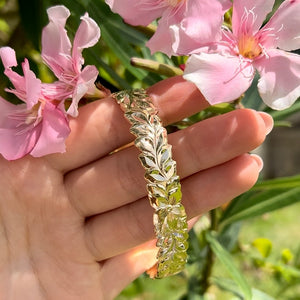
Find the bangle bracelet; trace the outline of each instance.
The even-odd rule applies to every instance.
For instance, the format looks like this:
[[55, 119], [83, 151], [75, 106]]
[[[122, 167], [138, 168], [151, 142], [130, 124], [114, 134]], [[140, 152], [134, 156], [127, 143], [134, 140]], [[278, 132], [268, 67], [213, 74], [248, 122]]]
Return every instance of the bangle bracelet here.
[[130, 132], [136, 136], [135, 145], [141, 152], [139, 156], [141, 163], [145, 169], [145, 177], [147, 184], [148, 196], [151, 205], [155, 210], [153, 218], [155, 232], [157, 239], [156, 245], [159, 248], [157, 256], [157, 264], [147, 272], [153, 278], [161, 278], [175, 274], [183, 270], [187, 259], [188, 238], [187, 219], [184, 207], [181, 203], [181, 188], [179, 176], [176, 173], [176, 162], [172, 159], [171, 146], [167, 141], [167, 134], [166, 130], [162, 125], [156, 110], [149, 97], [144, 89], [137, 89], [130, 91], [122, 91], [112, 95], [120, 105], [131, 125]]

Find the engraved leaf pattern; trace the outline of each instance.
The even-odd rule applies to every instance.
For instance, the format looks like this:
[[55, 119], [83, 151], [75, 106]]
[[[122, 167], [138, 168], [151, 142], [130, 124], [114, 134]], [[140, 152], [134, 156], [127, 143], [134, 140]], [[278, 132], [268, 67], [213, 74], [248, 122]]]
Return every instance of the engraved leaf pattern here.
[[161, 123], [156, 110], [146, 93], [143, 89], [128, 91], [122, 91], [113, 95], [124, 111], [126, 117], [132, 125], [130, 132], [136, 136], [135, 145], [141, 151], [139, 158], [145, 170], [145, 178], [147, 182], [148, 195], [151, 205], [155, 210], [153, 219], [159, 250], [157, 256], [158, 262], [157, 267], [156, 278], [161, 278], [175, 274], [183, 270], [187, 259], [188, 238], [187, 219], [184, 207], [181, 203], [181, 188], [179, 176], [176, 173], [176, 163], [172, 158], [171, 146], [168, 143], [166, 130]]

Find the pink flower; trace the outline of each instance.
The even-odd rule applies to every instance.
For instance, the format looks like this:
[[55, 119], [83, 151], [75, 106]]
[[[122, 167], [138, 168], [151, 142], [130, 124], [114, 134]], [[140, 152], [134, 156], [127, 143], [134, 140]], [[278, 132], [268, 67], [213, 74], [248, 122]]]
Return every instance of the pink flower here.
[[94, 83], [98, 74], [97, 67], [89, 65], [83, 68], [84, 60], [82, 52], [85, 48], [89, 48], [96, 44], [100, 37], [100, 29], [94, 20], [90, 19], [87, 13], [82, 17], [82, 21], [76, 33], [72, 46], [65, 29], [65, 25], [70, 13], [66, 7], [62, 6], [55, 6], [48, 9], [49, 24], [43, 29], [42, 36], [42, 57], [45, 62], [51, 69], [59, 80], [56, 84], [56, 91], [54, 91], [61, 100], [72, 98], [72, 102], [66, 113], [75, 117], [78, 115], [78, 101], [86, 94], [94, 94], [95, 90]]
[[266, 25], [260, 28], [267, 14], [273, 8], [274, 0], [235, 0], [233, 4], [232, 32], [224, 29], [222, 41], [213, 44], [206, 48], [198, 49], [200, 54], [194, 54], [188, 59], [185, 71], [184, 78], [195, 83], [209, 102], [213, 104], [235, 100], [248, 89], [252, 82], [255, 74], [256, 69], [260, 75], [258, 85], [259, 92], [264, 102], [273, 109], [284, 109], [292, 105], [300, 95], [300, 56], [286, 51], [300, 49], [300, 0], [288, 0], [284, 1]]
[[220, 38], [220, 28], [222, 24], [224, 12], [232, 6], [230, 0], [141, 0], [106, 0], [106, 2], [111, 8], [115, 12], [121, 15], [128, 24], [135, 25], [140, 25], [145, 26], [160, 17], [156, 33], [153, 36], [147, 43], [152, 52], [160, 51], [165, 53], [170, 56], [175, 54], [184, 55], [189, 53], [193, 47], [194, 43], [203, 44], [213, 41]]
[[10, 103], [1, 97], [0, 98], [0, 152], [7, 160], [15, 160], [29, 154], [33, 156], [38, 157], [52, 153], [65, 151], [65, 140], [70, 131], [67, 118], [60, 107], [46, 100], [43, 96], [43, 85], [40, 80], [36, 78], [35, 74], [30, 70], [28, 61], [25, 59], [22, 65], [24, 76], [19, 75], [10, 68], [17, 66], [15, 51], [7, 46], [0, 49], [0, 55], [5, 68], [5, 73], [13, 84], [15, 89], [6, 90], [16, 95], [25, 104], [15, 105]]

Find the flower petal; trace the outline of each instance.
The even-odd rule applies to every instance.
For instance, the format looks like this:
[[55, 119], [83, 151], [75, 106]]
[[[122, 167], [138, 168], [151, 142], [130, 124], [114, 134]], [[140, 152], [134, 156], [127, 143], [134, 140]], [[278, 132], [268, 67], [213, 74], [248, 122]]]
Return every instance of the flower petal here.
[[219, 54], [212, 54], [203, 53], [199, 54], [194, 54], [188, 59], [183, 77], [187, 80], [193, 82], [211, 105], [224, 102], [232, 101], [240, 97], [242, 93], [246, 91], [251, 84], [254, 74], [254, 69], [250, 62], [246, 61], [242, 61], [238, 56], [223, 56]]
[[163, 12], [168, 6], [167, 1], [165, 4], [161, 1], [153, 0], [139, 0], [141, 1], [133, 0], [104, 0], [110, 7], [112, 11], [119, 14], [123, 18], [126, 23], [136, 26], [138, 25], [145, 26], [149, 25], [151, 22], [159, 17], [161, 17]]
[[170, 31], [172, 38], [172, 44], [173, 54], [186, 55], [192, 53], [196, 49], [202, 46], [221, 39], [221, 27], [223, 20], [223, 16], [225, 9], [230, 7], [230, 1], [224, 2], [222, 7], [221, 2], [214, 0], [205, 0], [201, 1], [191, 0], [188, 2], [184, 12], [182, 18], [179, 23], [173, 22], [174, 24], [170, 26], [170, 22], [166, 17], [164, 20]]
[[95, 84], [94, 84], [98, 75], [98, 71], [96, 67], [88, 65], [82, 70], [75, 86], [74, 87], [72, 98], [72, 102], [70, 106], [67, 111], [67, 114], [72, 115], [70, 116], [77, 117], [78, 115], [78, 104], [80, 100], [89, 90], [93, 90], [95, 88]]
[[24, 101], [26, 100], [25, 89], [25, 78], [17, 73], [11, 69], [11, 67], [15, 67], [18, 65], [17, 63], [15, 50], [9, 47], [4, 47], [0, 49], [0, 53], [1, 59], [5, 68], [4, 74], [7, 76], [16, 89], [17, 91], [11, 89], [7, 89], [6, 92], [11, 92], [17, 95], [20, 99]]
[[[203, 52], [197, 49], [201, 48], [202, 44], [186, 35], [182, 29], [181, 28], [181, 27], [175, 24], [175, 25], [170, 26], [169, 31], [170, 29], [172, 44], [172, 48], [168, 47], [163, 44], [167, 44], [164, 40], [166, 41], [167, 37], [161, 39], [160, 47], [157, 47], [156, 51], [161, 51], [165, 53], [169, 56], [174, 55], [190, 55], [188, 54]], [[162, 30], [162, 34], [166, 34], [166, 30]], [[156, 52], [152, 50], [155, 49], [153, 46], [150, 49], [154, 52]], [[168, 44], [170, 43], [169, 41]]]
[[152, 53], [160, 51], [170, 56], [173, 55], [183, 55], [190, 54], [194, 49], [215, 41], [221, 39], [221, 27], [223, 20], [223, 14], [231, 5], [230, 1], [223, 0], [222, 2], [215, 0], [190, 0], [185, 3], [180, 3], [177, 8], [168, 7], [163, 13], [161, 18], [158, 23], [157, 31], [146, 45], [150, 48]]
[[6, 160], [13, 160], [18, 159], [28, 154], [33, 149], [40, 134], [41, 127], [38, 125], [34, 127], [33, 124], [26, 124], [25, 120], [28, 115], [29, 114], [23, 113], [27, 111], [26, 104], [14, 105], [10, 103], [4, 99], [0, 97], [0, 112], [1, 110], [0, 119], [0, 152]]
[[5, 72], [4, 70], [5, 75], [9, 78], [12, 84], [14, 85], [15, 89], [7, 89], [7, 91], [16, 95], [20, 99], [27, 103], [28, 109], [31, 109], [38, 101], [40, 95], [41, 89], [41, 81], [37, 78], [33, 71], [30, 70], [29, 63], [26, 58], [22, 64], [22, 67], [24, 76], [20, 75], [11, 69], [11, 67], [16, 67], [17, 65], [16, 57], [15, 52], [12, 48], [8, 47], [4, 47], [0, 49], [0, 55], [2, 60], [5, 67]]
[[175, 30], [175, 34], [173, 33], [171, 28], [178, 25], [183, 20], [186, 10], [186, 5], [181, 4], [175, 8], [170, 6], [166, 8], [161, 17], [158, 23], [157, 29], [155, 33], [152, 37], [146, 44], [150, 49], [152, 53], [159, 51], [164, 53], [169, 56], [174, 55], [178, 53], [172, 49], [176, 49], [178, 46], [178, 42], [180, 42], [180, 37], [176, 40], [178, 30]]
[[5, 69], [17, 66], [17, 63], [15, 50], [9, 47], [1, 47], [0, 50], [0, 56], [3, 63]]
[[48, 83], [42, 83], [42, 95], [45, 100], [52, 101], [50, 100], [62, 101], [68, 98], [71, 98], [73, 92], [72, 88], [64, 82], [60, 81], [54, 81], [56, 82]]
[[172, 48], [172, 44], [173, 42], [171, 36], [171, 32], [169, 28], [169, 25], [165, 23], [161, 18], [158, 23], [158, 26], [156, 31], [154, 35], [146, 42], [146, 46], [150, 49], [152, 54], [158, 51], [160, 51], [166, 54], [170, 57], [170, 56], [175, 54], [175, 53]]
[[65, 152], [65, 141], [69, 134], [70, 130], [67, 119], [64, 113], [58, 108], [51, 104], [52, 103], [47, 102], [43, 110], [43, 115], [42, 126], [39, 138], [35, 146], [31, 152], [31, 155], [35, 157], [40, 157], [48, 154], [55, 153], [60, 153]]
[[223, 2], [223, 6], [220, 1], [214, 0], [188, 0], [187, 5], [185, 16], [181, 22], [180, 26], [187, 36], [188, 36], [202, 44], [202, 45], [216, 40], [216, 37], [220, 37], [220, 32], [223, 21], [223, 16], [225, 11], [230, 8], [230, 1]]
[[42, 58], [47, 64], [59, 79], [61, 74], [68, 71], [72, 72], [72, 63], [70, 62], [71, 50], [71, 43], [69, 39], [66, 31], [64, 27], [67, 20], [70, 14], [68, 10], [63, 6], [55, 6], [48, 9], [47, 11], [50, 23], [46, 26], [45, 26], [42, 32]]
[[255, 65], [259, 72], [261, 77], [259, 80], [258, 85], [259, 92], [264, 102], [273, 109], [280, 110], [290, 107], [297, 99], [300, 95], [300, 55], [289, 53], [278, 49], [268, 50], [268, 57], [263, 57], [256, 61]]
[[30, 70], [28, 61], [26, 58], [23, 64], [22, 64], [25, 81], [25, 83], [26, 99], [24, 99], [27, 104], [27, 108], [30, 109], [36, 104], [38, 103], [41, 93], [41, 80], [37, 78], [33, 71]]
[[79, 73], [84, 62], [82, 55], [82, 53], [83, 49], [91, 47], [95, 45], [98, 41], [100, 37], [100, 29], [96, 22], [88, 16], [87, 12], [81, 19], [82, 20], [75, 35], [75, 37], [73, 43], [73, 49], [72, 56], [74, 60], [74, 64], [76, 69]]
[[232, 29], [234, 34], [238, 36], [238, 32], [242, 25], [245, 31], [246, 30], [252, 34], [255, 34], [259, 29], [263, 23], [267, 15], [271, 11], [274, 4], [275, 0], [240, 0], [236, 1], [233, 1]]
[[50, 22], [52, 22], [58, 25], [58, 26], [65, 27], [66, 23], [66, 21], [70, 15], [70, 12], [65, 6], [61, 5], [56, 5], [58, 6], [53, 6], [47, 9], [48, 19], [49, 17]]
[[295, 50], [300, 48], [300, 0], [287, 0], [283, 2], [263, 29], [267, 30], [265, 31], [271, 30], [270, 33], [275, 33], [276, 37], [273, 47], [275, 48], [278, 47], [284, 50]]
[[231, 8], [232, 4], [230, 0], [219, 0], [219, 1], [221, 4], [223, 8], [223, 13], [224, 13], [229, 9]]

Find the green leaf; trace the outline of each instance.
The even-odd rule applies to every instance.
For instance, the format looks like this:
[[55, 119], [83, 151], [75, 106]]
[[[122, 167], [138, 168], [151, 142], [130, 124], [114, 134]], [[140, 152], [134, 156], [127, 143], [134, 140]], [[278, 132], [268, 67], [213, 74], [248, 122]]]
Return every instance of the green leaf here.
[[19, 10], [20, 15], [22, 23], [27, 35], [30, 39], [36, 49], [40, 49], [40, 42], [42, 29], [44, 20], [46, 16], [46, 13], [44, 8], [43, 1], [37, 0], [31, 0], [29, 5], [28, 0], [18, 0]]
[[277, 190], [268, 190], [260, 192], [256, 192], [251, 190], [240, 196], [231, 201], [225, 211], [224, 211], [220, 221], [222, 224], [223, 220], [227, 219], [233, 215], [234, 215], [255, 205], [258, 204], [267, 199], [278, 194]]
[[[146, 71], [133, 67], [130, 63], [131, 57], [138, 56], [138, 53], [133, 50], [128, 43], [124, 43], [124, 41], [119, 39], [118, 38], [118, 34], [112, 29], [108, 30], [105, 26], [102, 26], [101, 28], [102, 37], [110, 48], [113, 49], [114, 52], [118, 57], [122, 63], [125, 68], [133, 75], [138, 79], [142, 81], [146, 78], [148, 73]], [[153, 84], [156, 82], [147, 80], [148, 85], [149, 84]]]
[[199, 265], [200, 265], [204, 264], [205, 260], [205, 253], [206, 255], [205, 246], [204, 248], [202, 244], [201, 246], [200, 235], [198, 237], [193, 227], [189, 232], [189, 239], [188, 241], [189, 245], [188, 252], [188, 264], [192, 264], [196, 263]]
[[300, 270], [296, 268], [295, 267], [280, 263], [275, 263], [271, 265], [272, 269], [283, 277], [287, 282], [291, 282], [294, 279], [300, 279]]
[[248, 197], [244, 197], [241, 202], [238, 200], [233, 203], [228, 213], [223, 214], [221, 222], [223, 226], [225, 226], [231, 223], [246, 219], [251, 217], [255, 217], [263, 214], [269, 212], [276, 210], [295, 203], [300, 201], [300, 187], [287, 190], [268, 190], [258, 193], [250, 193]]
[[254, 289], [253, 287], [252, 292], [253, 296], [253, 300], [274, 300], [276, 299], [267, 294], [257, 289]]
[[6, 0], [0, 0], [0, 8], [4, 7], [6, 3]]
[[274, 120], [275, 121], [279, 121], [283, 120], [292, 115], [300, 111], [300, 97], [293, 105], [288, 108], [285, 109], [281, 111], [271, 111], [269, 112], [272, 116]]
[[273, 196], [279, 195], [279, 194], [294, 188], [300, 187], [300, 174], [295, 176], [285, 177], [272, 179], [270, 180], [258, 181], [253, 188], [249, 191], [236, 198], [232, 201], [230, 203], [226, 209], [223, 213], [222, 220], [226, 219], [229, 216], [251, 206], [261, 202]]
[[[119, 88], [122, 89], [130, 89], [131, 85], [125, 80], [121, 77], [106, 63], [100, 58], [99, 54], [101, 50], [99, 45], [96, 45], [96, 46], [90, 49], [86, 49], [86, 58], [85, 60], [87, 64], [92, 64], [98, 66], [100, 69], [99, 75], [102, 77], [103, 70], [104, 71], [109, 75], [109, 77], [110, 81], [114, 81]], [[101, 78], [100, 81], [101, 83]]]
[[211, 282], [217, 286], [220, 289], [224, 291], [229, 292], [238, 297], [238, 299], [242, 299], [244, 298], [237, 284], [232, 280], [228, 278], [215, 277], [211, 277]]
[[259, 251], [262, 256], [262, 257], [266, 258], [271, 254], [272, 248], [272, 243], [269, 239], [265, 238], [256, 238], [252, 243], [253, 246]]
[[211, 232], [207, 231], [206, 234], [206, 238], [212, 250], [216, 256], [224, 266], [227, 270], [240, 289], [243, 295], [245, 300], [251, 300], [252, 296], [251, 289], [247, 282], [243, 276], [234, 264], [233, 259], [229, 253], [225, 250], [219, 242], [213, 235]]
[[264, 110], [264, 109], [266, 106], [262, 100], [258, 92], [257, 86], [259, 78], [259, 74], [256, 72], [254, 79], [251, 85], [247, 91], [246, 90], [245, 95], [242, 101], [242, 103], [246, 108], [250, 108], [256, 110]]
[[8, 24], [4, 19], [0, 18], [0, 31], [6, 33], [8, 33], [10, 29], [10, 28]]
[[240, 222], [236, 222], [232, 224], [231, 224], [225, 228], [223, 228], [222, 232], [221, 230], [218, 239], [219, 241], [226, 250], [230, 252], [237, 246], [239, 237], [239, 233], [242, 226], [242, 223]]
[[300, 175], [296, 175], [296, 176], [285, 177], [268, 180], [257, 182], [255, 186], [252, 189], [252, 191], [256, 190], [260, 190], [265, 189], [263, 190], [270, 189], [288, 189], [298, 187], [300, 187]]
[[119, 15], [112, 12], [107, 4], [102, 1], [91, 1], [83, 6], [93, 19], [99, 24], [100, 28], [103, 26], [108, 29], [112, 29], [118, 33], [118, 40], [126, 40], [128, 44], [132, 44], [137, 46], [143, 46], [147, 38], [144, 34], [135, 28], [125, 23]]
[[[228, 291], [237, 296], [238, 297], [233, 299], [244, 299], [242, 294], [239, 289], [239, 288], [235, 282], [227, 278], [213, 277], [212, 279], [212, 283], [214, 283], [219, 288], [223, 290]], [[252, 300], [275, 300], [274, 298], [257, 289], [252, 288]]]
[[234, 110], [235, 109], [233, 105], [230, 103], [219, 103], [221, 104], [217, 104], [210, 106], [204, 111], [209, 112], [213, 115], [215, 115], [224, 114]]
[[87, 10], [91, 17], [97, 21], [100, 25], [102, 38], [108, 46], [120, 60], [123, 66], [134, 76], [140, 81], [141, 81], [148, 85], [151, 85], [157, 82], [159, 77], [155, 74], [151, 74], [144, 70], [131, 66], [130, 61], [132, 57], [139, 57], [139, 53], [130, 44], [142, 46], [146, 40], [146, 37], [143, 38], [142, 34], [133, 28], [127, 25], [116, 15], [111, 12], [105, 3], [92, 1], [87, 8]]

